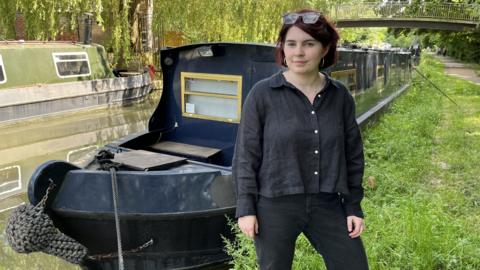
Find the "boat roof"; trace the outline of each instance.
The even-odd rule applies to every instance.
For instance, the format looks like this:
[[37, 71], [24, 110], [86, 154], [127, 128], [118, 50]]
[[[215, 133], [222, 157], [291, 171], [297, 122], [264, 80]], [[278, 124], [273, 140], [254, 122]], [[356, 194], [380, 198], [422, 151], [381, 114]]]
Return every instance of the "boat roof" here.
[[97, 47], [102, 45], [93, 43], [89, 44], [78, 43], [69, 41], [49, 41], [45, 42], [41, 41], [32, 41], [12, 40], [0, 40], [0, 48], [8, 48], [8, 49], [20, 47], [23, 48], [68, 48], [91, 47]]
[[202, 46], [216, 45], [229, 46], [258, 46], [275, 47], [275, 44], [265, 43], [245, 42], [204, 42], [202, 43], [195, 43], [174, 47], [168, 47], [161, 49], [164, 50], [187, 50], [192, 48], [196, 48]]
[[[103, 46], [96, 44], [89, 44], [66, 42], [16, 41], [0, 40], [0, 90], [43, 84], [59, 83], [108, 78], [113, 76], [107, 61], [107, 57]], [[77, 65], [65, 65], [61, 60], [70, 53], [78, 55], [83, 53], [88, 56], [84, 58], [78, 58]]]

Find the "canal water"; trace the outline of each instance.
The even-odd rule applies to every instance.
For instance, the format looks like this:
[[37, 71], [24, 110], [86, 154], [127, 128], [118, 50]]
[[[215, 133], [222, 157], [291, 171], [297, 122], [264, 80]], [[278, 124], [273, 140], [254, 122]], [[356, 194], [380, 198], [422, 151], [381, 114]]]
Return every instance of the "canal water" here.
[[114, 140], [136, 132], [148, 129], [148, 120], [158, 103], [161, 93], [160, 91], [155, 91], [144, 101], [127, 106], [119, 106], [65, 113], [38, 119], [32, 119], [14, 123], [0, 125], [0, 270], [7, 269], [66, 269], [80, 269], [80, 268], [56, 258], [42, 253], [35, 253], [27, 255], [15, 253], [11, 248], [7, 246], [4, 231], [7, 218], [13, 208], [28, 201], [26, 192], [29, 179], [35, 167], [48, 160], [65, 160], [81, 166], [87, 162], [98, 148]]
[[[4, 232], [7, 219], [13, 208], [28, 201], [26, 193], [29, 178], [36, 167], [47, 160], [65, 160], [80, 166], [87, 163], [98, 148], [114, 140], [136, 132], [148, 129], [148, 121], [151, 114], [156, 107], [160, 97], [160, 91], [152, 93], [145, 101], [128, 106], [121, 106], [66, 113], [40, 119], [26, 120], [16, 123], [0, 125], [0, 270], [7, 269], [81, 269], [58, 258], [40, 253], [35, 253], [27, 255], [16, 253], [7, 245]], [[382, 100], [398, 90], [410, 77], [403, 76], [391, 76], [402, 79], [392, 80], [385, 85], [380, 81], [373, 87], [365, 91], [355, 91], [354, 95], [357, 105], [357, 117]]]

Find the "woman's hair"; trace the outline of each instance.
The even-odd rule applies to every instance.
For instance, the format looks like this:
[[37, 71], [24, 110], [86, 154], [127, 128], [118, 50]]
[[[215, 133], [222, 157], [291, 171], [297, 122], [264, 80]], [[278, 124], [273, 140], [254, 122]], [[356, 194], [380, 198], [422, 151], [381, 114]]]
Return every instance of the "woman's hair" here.
[[[300, 16], [293, 24], [283, 24], [280, 31], [276, 45], [275, 56], [276, 62], [281, 65], [286, 67], [284, 62], [285, 58], [283, 48], [288, 30], [294, 25], [311, 36], [315, 39], [321, 42], [323, 46], [329, 48], [327, 53], [319, 65], [319, 69], [326, 68], [335, 64], [337, 59], [337, 43], [339, 39], [339, 35], [333, 24], [321, 13], [316, 23], [310, 24], [305, 24]], [[300, 14], [310, 12], [318, 12], [316, 11], [307, 9], [303, 9], [295, 12]]]

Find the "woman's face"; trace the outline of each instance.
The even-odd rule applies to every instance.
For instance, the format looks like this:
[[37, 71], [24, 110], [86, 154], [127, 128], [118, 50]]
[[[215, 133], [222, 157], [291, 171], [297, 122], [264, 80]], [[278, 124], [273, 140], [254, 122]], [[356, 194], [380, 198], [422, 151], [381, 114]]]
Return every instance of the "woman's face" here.
[[307, 33], [295, 26], [292, 26], [287, 32], [283, 48], [287, 65], [289, 70], [295, 73], [303, 74], [316, 73], [319, 71], [319, 65], [328, 50], [328, 49], [323, 46], [321, 42], [315, 39]]

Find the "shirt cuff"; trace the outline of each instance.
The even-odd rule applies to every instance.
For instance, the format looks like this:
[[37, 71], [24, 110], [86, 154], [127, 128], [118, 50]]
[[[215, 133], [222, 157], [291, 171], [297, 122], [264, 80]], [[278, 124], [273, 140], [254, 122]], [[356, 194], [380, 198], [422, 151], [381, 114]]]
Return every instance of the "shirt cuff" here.
[[347, 217], [352, 215], [357, 217], [364, 218], [364, 216], [360, 203], [356, 203], [354, 204], [344, 204], [344, 209]]
[[237, 200], [236, 214], [236, 218], [238, 218], [244, 216], [252, 215], [256, 215], [255, 196], [253, 195], [243, 195], [245, 196], [240, 196]]

